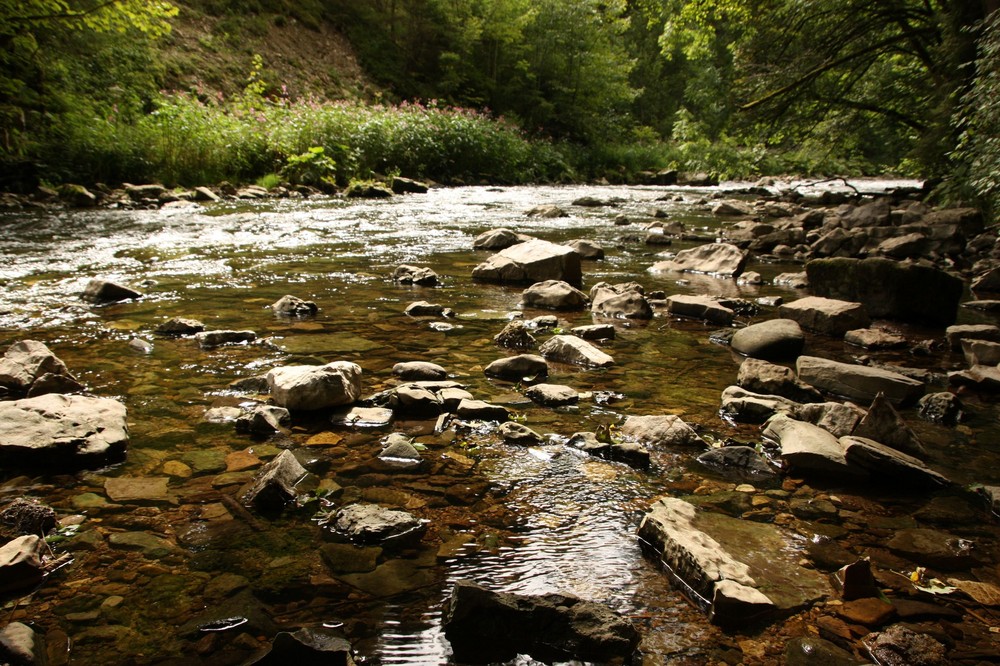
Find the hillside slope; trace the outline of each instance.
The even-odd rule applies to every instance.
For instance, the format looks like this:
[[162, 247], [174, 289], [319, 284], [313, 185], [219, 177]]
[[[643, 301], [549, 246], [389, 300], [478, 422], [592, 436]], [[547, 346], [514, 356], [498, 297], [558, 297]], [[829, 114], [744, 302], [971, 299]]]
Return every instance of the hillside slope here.
[[163, 43], [164, 87], [168, 90], [194, 91], [206, 95], [221, 93], [228, 96], [243, 89], [254, 66], [254, 55], [260, 55], [263, 65], [260, 75], [271, 95], [286, 94], [296, 98], [310, 96], [326, 99], [374, 99], [380, 94], [362, 69], [347, 39], [326, 22], [317, 21], [310, 27], [295, 18], [277, 14], [253, 14], [214, 16], [200, 10], [193, 2], [178, 2], [179, 14], [173, 21], [173, 30]]

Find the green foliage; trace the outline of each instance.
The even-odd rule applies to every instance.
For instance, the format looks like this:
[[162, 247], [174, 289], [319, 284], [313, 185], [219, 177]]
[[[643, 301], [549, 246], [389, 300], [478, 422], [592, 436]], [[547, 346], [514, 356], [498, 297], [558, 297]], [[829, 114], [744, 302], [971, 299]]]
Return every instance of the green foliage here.
[[288, 157], [281, 173], [291, 184], [302, 184], [315, 186], [328, 185], [336, 185], [336, 162], [325, 154], [325, 149], [321, 146], [315, 146], [309, 148], [306, 152]]
[[951, 198], [963, 199], [972, 194], [984, 201], [994, 212], [1000, 209], [1000, 109], [996, 102], [1000, 93], [1000, 13], [995, 12], [980, 26], [979, 51], [975, 64], [975, 77], [964, 95], [953, 119], [954, 124], [961, 133], [959, 143], [953, 156], [957, 172], [953, 174], [949, 184]]

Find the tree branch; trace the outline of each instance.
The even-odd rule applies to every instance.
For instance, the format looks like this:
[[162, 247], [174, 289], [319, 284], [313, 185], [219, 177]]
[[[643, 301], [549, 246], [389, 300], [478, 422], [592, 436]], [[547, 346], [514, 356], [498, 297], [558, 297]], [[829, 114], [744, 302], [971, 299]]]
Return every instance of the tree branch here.
[[786, 94], [814, 80], [824, 73], [849, 62], [870, 55], [896, 43], [906, 39], [906, 35], [897, 35], [841, 57], [822, 63], [790, 83], [759, 98], [738, 107], [739, 111], [749, 111], [773, 99]]

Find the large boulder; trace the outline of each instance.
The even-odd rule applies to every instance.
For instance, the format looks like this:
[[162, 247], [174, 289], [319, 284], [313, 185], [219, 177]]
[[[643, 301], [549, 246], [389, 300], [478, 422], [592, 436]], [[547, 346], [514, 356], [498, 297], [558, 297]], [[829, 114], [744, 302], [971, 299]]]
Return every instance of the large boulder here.
[[267, 380], [273, 398], [278, 405], [291, 410], [314, 410], [356, 402], [361, 395], [361, 368], [353, 362], [339, 361], [320, 366], [306, 365], [277, 367], [267, 373]]
[[674, 271], [702, 273], [730, 278], [737, 278], [743, 271], [747, 261], [747, 254], [734, 245], [725, 243], [711, 243], [679, 252], [671, 259], [655, 263], [649, 270], [654, 273]]
[[909, 404], [917, 401], [924, 393], [925, 383], [902, 374], [879, 368], [839, 362], [812, 356], [801, 356], [797, 359], [796, 367], [799, 379], [819, 389], [865, 403], [873, 402], [879, 393], [884, 393], [888, 400], [896, 404]]
[[731, 347], [734, 351], [752, 358], [770, 360], [792, 359], [801, 354], [806, 339], [799, 323], [792, 319], [773, 319], [745, 327], [735, 333], [731, 341]]
[[614, 364], [614, 359], [609, 355], [583, 339], [570, 335], [555, 335], [540, 346], [539, 351], [544, 358], [563, 363], [592, 367], [607, 367]]
[[806, 271], [812, 294], [825, 297], [860, 302], [871, 316], [941, 325], [948, 325], [954, 323], [964, 286], [963, 280], [956, 276], [928, 266], [902, 263], [882, 258], [855, 259], [851, 258], [814, 259], [806, 264]]
[[[23, 340], [12, 344], [0, 360], [0, 387], [7, 389], [8, 393], [14, 396], [41, 395], [43, 386], [64, 390], [46, 390], [45, 393], [65, 393], [77, 391], [83, 388], [70, 373], [65, 364], [43, 343], [31, 340]], [[32, 391], [37, 383], [39, 388]]]
[[641, 637], [631, 622], [599, 604], [564, 594], [526, 595], [493, 592], [470, 581], [457, 581], [446, 605], [443, 626], [457, 660], [464, 663], [508, 662], [521, 653], [546, 663], [578, 661], [616, 664], [629, 663]]
[[0, 457], [27, 463], [46, 463], [60, 466], [99, 465], [123, 459], [129, 441], [125, 405], [113, 399], [74, 395], [48, 394], [42, 396], [7, 402], [0, 402]]
[[870, 323], [870, 316], [860, 303], [814, 296], [810, 296], [779, 306], [779, 315], [784, 318], [794, 320], [807, 329], [820, 333], [841, 338], [849, 330], [867, 327]]
[[737, 626], [778, 613], [788, 613], [807, 607], [831, 594], [829, 583], [821, 573], [801, 566], [798, 560], [796, 539], [775, 526], [731, 517], [720, 513], [699, 510], [683, 499], [667, 497], [655, 502], [640, 524], [638, 535], [644, 550], [658, 559], [708, 605], [711, 622], [722, 625]]
[[522, 293], [522, 302], [525, 307], [545, 308], [559, 310], [578, 310], [584, 308], [590, 300], [585, 293], [564, 281], [558, 280], [548, 280], [531, 285]]
[[580, 255], [571, 248], [541, 240], [532, 240], [509, 247], [492, 256], [485, 262], [473, 268], [472, 278], [493, 282], [512, 283], [538, 282], [548, 280], [561, 280], [578, 287], [582, 281], [582, 276]]
[[633, 415], [626, 418], [619, 428], [619, 433], [624, 440], [636, 441], [643, 444], [660, 447], [689, 446], [706, 446], [705, 442], [700, 438], [695, 430], [678, 416], [674, 415], [655, 415], [637, 416]]

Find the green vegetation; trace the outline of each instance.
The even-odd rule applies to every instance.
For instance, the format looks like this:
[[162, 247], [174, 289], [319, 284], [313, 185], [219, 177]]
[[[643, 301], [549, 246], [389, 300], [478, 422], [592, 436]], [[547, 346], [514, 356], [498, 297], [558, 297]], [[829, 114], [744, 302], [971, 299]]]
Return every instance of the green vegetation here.
[[[996, 113], [998, 30], [980, 2], [830, 0], [824, 3], [795, 0], [282, 0], [189, 0], [173, 4], [135, 0], [0, 0], [0, 120], [3, 124], [0, 187], [30, 189], [38, 179], [117, 182], [153, 180], [186, 185], [232, 180], [273, 184], [278, 180], [327, 188], [378, 174], [396, 173], [448, 182], [520, 182], [596, 178], [625, 182], [666, 167], [736, 178], [779, 173], [898, 173], [946, 179], [950, 196], [997, 198]], [[318, 45], [336, 31], [347, 37], [362, 66], [365, 84], [332, 71], [308, 72]], [[285, 41], [265, 58], [248, 44], [266, 45], [272, 38]], [[185, 42], [168, 36], [172, 25], [185, 32]], [[288, 78], [303, 71], [312, 78]]]

